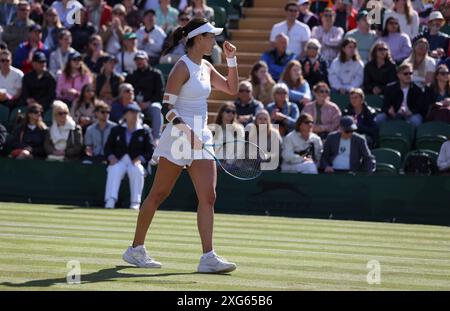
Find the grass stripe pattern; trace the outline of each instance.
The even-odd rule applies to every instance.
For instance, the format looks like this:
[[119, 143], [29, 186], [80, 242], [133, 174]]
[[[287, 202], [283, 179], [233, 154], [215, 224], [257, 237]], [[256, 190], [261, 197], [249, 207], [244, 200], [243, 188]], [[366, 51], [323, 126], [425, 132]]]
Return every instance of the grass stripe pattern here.
[[[157, 270], [133, 268], [121, 260], [121, 255], [132, 239], [137, 215], [136, 211], [124, 209], [109, 210], [68, 206], [6, 203], [0, 202], [0, 290], [197, 290], [201, 291], [222, 290], [394, 290], [450, 290], [450, 227], [415, 225], [257, 216], [216, 214], [214, 238], [217, 254], [237, 263], [238, 269], [234, 273], [223, 275], [199, 274], [195, 272], [202, 252], [196, 224], [196, 214], [188, 212], [158, 211], [147, 236], [147, 248], [152, 256], [163, 263], [163, 268]], [[80, 263], [80, 284], [69, 284], [66, 277], [72, 268], [67, 263], [74, 260]]]

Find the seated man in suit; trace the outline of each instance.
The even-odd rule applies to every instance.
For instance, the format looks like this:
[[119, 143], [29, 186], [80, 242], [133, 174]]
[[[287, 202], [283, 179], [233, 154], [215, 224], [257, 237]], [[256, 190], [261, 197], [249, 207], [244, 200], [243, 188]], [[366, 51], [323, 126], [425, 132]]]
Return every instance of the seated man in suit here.
[[107, 170], [107, 180], [105, 192], [105, 208], [114, 208], [117, 201], [120, 185], [122, 180], [127, 173], [130, 185], [130, 208], [139, 211], [144, 183], [144, 178], [146, 174], [145, 168], [150, 160], [153, 153], [152, 139], [149, 127], [143, 123], [140, 116], [141, 112], [141, 108], [136, 103], [132, 103], [125, 107], [125, 120], [123, 124], [120, 124], [112, 128], [106, 144], [104, 148], [104, 155], [107, 159], [109, 163]]
[[340, 130], [329, 134], [324, 144], [324, 148], [321, 160], [321, 166], [326, 173], [343, 172], [363, 172], [372, 173], [375, 169], [375, 159], [368, 147], [366, 139], [361, 135], [355, 133], [357, 126], [351, 116], [343, 116], [340, 121]]
[[404, 63], [397, 68], [397, 76], [399, 81], [387, 85], [384, 94], [384, 101], [381, 113], [376, 116], [375, 121], [380, 124], [388, 119], [402, 119], [408, 121], [416, 127], [422, 123], [423, 117], [428, 109], [426, 102], [421, 88], [412, 82], [413, 69], [411, 64], [407, 63]]

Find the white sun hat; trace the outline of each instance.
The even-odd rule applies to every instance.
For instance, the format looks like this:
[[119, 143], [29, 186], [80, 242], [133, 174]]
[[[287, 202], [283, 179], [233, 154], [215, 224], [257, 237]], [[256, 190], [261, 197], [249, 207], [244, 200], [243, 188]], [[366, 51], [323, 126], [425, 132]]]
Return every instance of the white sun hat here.
[[200, 34], [207, 33], [212, 33], [216, 35], [216, 36], [221, 34], [223, 32], [223, 28], [218, 28], [214, 27], [211, 23], [207, 22], [209, 23], [204, 24], [201, 26], [193, 30], [187, 34], [187, 39], [193, 38], [194, 37]]
[[428, 20], [429, 22], [433, 20], [440, 20], [445, 21], [445, 20], [441, 12], [439, 11], [433, 11], [429, 16]]

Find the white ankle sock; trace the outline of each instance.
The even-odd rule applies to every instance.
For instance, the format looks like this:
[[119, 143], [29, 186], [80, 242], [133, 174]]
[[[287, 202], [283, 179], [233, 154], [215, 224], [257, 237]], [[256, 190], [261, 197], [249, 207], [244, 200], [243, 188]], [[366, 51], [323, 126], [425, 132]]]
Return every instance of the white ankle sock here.
[[207, 253], [204, 253], [202, 257], [206, 258], [209, 257], [214, 256], [215, 254], [214, 249], [209, 252]]

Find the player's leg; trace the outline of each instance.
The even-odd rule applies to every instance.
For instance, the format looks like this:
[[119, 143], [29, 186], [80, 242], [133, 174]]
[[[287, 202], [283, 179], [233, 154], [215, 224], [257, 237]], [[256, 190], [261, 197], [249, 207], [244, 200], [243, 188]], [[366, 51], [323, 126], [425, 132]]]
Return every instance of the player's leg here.
[[144, 244], [147, 232], [156, 211], [160, 205], [167, 197], [171, 192], [182, 170], [182, 167], [177, 165], [162, 157], [161, 156], [158, 166], [153, 184], [149, 194], [144, 201], [141, 207], [138, 217], [133, 245], [129, 247], [123, 256], [124, 260], [139, 267], [154, 268], [160, 268], [161, 264], [153, 260], [147, 253]]
[[193, 182], [198, 199], [197, 222], [199, 232], [202, 244], [203, 252], [198, 269], [199, 272], [215, 273], [220, 273], [229, 272], [235, 270], [236, 266], [234, 263], [228, 262], [215, 254], [213, 247], [213, 234], [214, 212], [214, 207], [216, 196], [215, 187], [216, 189], [217, 176], [216, 165], [215, 161], [209, 160], [194, 160], [188, 170], [188, 172]]

